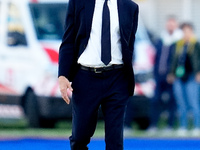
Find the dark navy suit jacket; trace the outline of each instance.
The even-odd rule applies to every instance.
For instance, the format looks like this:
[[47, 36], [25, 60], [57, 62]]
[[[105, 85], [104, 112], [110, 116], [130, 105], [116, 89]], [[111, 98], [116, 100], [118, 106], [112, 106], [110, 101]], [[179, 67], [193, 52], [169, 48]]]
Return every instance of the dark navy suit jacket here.
[[166, 80], [166, 76], [169, 74], [170, 70], [171, 60], [172, 62], [171, 58], [172, 60], [173, 50], [174, 44], [173, 44], [168, 47], [170, 49], [168, 49], [169, 51], [167, 56], [165, 57], [167, 57], [165, 66], [166, 68], [166, 72], [162, 75], [160, 75], [159, 70], [160, 61], [161, 57], [164, 44], [162, 40], [160, 38], [156, 43], [155, 45], [156, 49], [155, 63], [154, 68], [154, 76], [157, 82], [157, 80], [163, 80], [164, 77]]
[[[65, 31], [60, 48], [59, 53], [59, 71], [58, 76], [64, 76], [73, 82], [73, 79], [76, 74], [78, 66], [77, 62], [80, 55], [82, 54], [86, 47], [88, 42], [91, 30], [93, 16], [95, 4], [95, 0], [69, 0], [68, 11], [65, 24]], [[119, 21], [120, 31], [122, 50], [122, 57], [124, 64], [124, 70], [128, 80], [129, 80], [129, 86], [130, 92], [129, 90], [130, 95], [133, 95], [134, 87], [134, 77], [132, 65], [132, 60], [134, 45], [135, 38], [135, 34], [137, 29], [138, 21], [138, 5], [133, 2], [134, 1], [128, 0], [118, 0], [118, 9]]]

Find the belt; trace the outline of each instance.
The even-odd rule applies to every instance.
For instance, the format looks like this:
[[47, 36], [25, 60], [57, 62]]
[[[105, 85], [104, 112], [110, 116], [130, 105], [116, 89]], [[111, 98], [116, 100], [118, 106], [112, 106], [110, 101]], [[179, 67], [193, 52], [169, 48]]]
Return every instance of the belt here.
[[97, 73], [101, 73], [107, 71], [116, 70], [114, 69], [119, 69], [123, 68], [124, 65], [122, 64], [118, 65], [113, 65], [106, 67], [101, 67], [97, 68], [93, 67], [88, 67], [80, 65], [80, 68], [83, 70], [89, 71]]

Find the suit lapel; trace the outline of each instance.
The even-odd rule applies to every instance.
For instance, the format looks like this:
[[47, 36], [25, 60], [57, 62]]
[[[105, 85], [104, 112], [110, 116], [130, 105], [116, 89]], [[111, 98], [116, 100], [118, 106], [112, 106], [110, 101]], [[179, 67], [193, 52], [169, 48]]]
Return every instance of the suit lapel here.
[[93, 16], [95, 4], [95, 0], [85, 0], [85, 12], [86, 26], [86, 34], [89, 35], [91, 30]]
[[124, 4], [122, 0], [117, 0], [118, 8], [118, 13], [120, 26], [121, 29], [121, 24], [123, 21], [123, 17], [124, 13], [123, 8], [124, 10], [124, 5], [123, 7]]

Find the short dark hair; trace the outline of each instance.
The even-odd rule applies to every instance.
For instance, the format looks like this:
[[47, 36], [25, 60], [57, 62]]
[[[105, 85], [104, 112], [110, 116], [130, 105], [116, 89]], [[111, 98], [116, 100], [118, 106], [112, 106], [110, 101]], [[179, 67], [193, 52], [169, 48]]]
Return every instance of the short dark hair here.
[[183, 28], [187, 27], [191, 29], [194, 30], [194, 27], [192, 23], [189, 22], [185, 22], [181, 24], [180, 27], [181, 29], [185, 29]]

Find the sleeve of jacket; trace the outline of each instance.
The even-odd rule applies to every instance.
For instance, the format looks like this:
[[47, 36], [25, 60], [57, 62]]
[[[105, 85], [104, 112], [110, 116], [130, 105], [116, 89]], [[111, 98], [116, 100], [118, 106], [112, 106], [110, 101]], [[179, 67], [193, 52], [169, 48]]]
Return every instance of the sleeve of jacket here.
[[198, 41], [195, 45], [194, 56], [193, 58], [194, 62], [194, 70], [195, 74], [200, 72], [200, 44]]
[[67, 78], [69, 78], [70, 74], [70, 72], [72, 69], [74, 58], [74, 51], [75, 36], [76, 38], [74, 23], [75, 25], [75, 0], [69, 0], [68, 8], [65, 23], [65, 31], [63, 36], [61, 46], [60, 44], [59, 55], [59, 63], [58, 72], [58, 76], [64, 76]]
[[133, 23], [134, 23], [133, 30], [133, 34], [134, 36], [137, 30], [138, 24], [138, 22], [139, 8], [139, 7], [137, 4], [136, 10], [134, 15], [134, 19]]
[[130, 42], [132, 42], [132, 44], [130, 44], [131, 48], [130, 49], [134, 50], [135, 36], [138, 26], [138, 21], [139, 9], [138, 5], [136, 5], [135, 14], [134, 12], [133, 26], [131, 35]]
[[176, 70], [177, 66], [178, 56], [176, 53], [176, 43], [175, 43], [171, 45], [170, 48], [169, 64], [169, 72], [170, 74], [174, 74], [175, 75]]

